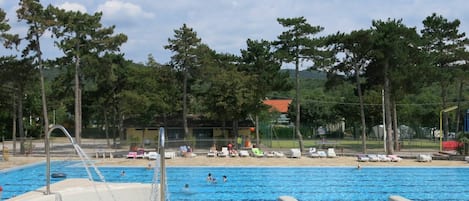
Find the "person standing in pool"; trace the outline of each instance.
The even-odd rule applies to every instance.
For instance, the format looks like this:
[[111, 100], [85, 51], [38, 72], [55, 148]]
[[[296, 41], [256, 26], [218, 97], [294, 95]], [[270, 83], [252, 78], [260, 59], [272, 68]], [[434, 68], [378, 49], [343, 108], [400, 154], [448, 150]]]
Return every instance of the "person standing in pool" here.
[[147, 170], [151, 170], [152, 168], [151, 162], [149, 162], [147, 166]]
[[225, 174], [223, 177], [223, 182], [227, 182], [227, 176]]
[[121, 176], [125, 176], [125, 171], [123, 169], [120, 175]]

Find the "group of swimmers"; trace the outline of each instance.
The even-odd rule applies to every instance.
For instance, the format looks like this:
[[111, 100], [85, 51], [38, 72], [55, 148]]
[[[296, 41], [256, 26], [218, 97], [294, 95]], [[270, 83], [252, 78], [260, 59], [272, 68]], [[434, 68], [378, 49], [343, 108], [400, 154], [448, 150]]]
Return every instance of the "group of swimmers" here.
[[[213, 177], [211, 173], [208, 173], [207, 179], [206, 179], [208, 183], [214, 184], [218, 182], [217, 181], [215, 177]], [[182, 189], [182, 192], [188, 194], [193, 194], [194, 192], [190, 190], [189, 186], [190, 185], [186, 183]], [[223, 182], [227, 182], [227, 177], [228, 176], [224, 175], [221, 177], [223, 178]]]
[[[217, 183], [217, 182], [216, 178], [212, 177], [211, 173], [208, 173], [207, 180], [207, 182], [212, 183]], [[223, 175], [223, 182], [227, 182], [227, 176], [225, 175]]]

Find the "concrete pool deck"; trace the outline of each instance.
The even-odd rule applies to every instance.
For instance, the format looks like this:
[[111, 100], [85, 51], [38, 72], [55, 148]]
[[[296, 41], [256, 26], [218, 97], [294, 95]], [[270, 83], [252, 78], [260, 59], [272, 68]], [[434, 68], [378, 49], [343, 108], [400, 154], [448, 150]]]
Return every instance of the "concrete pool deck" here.
[[[51, 185], [51, 194], [47, 195], [44, 195], [45, 187], [27, 193], [10, 199], [7, 201], [55, 201], [59, 200], [74, 201], [81, 201], [85, 200], [89, 201], [96, 200], [101, 200], [105, 201], [110, 200], [122, 201], [137, 200], [150, 200], [151, 184], [131, 183], [107, 183], [108, 187], [103, 183], [99, 182], [93, 183], [87, 179], [67, 179]], [[96, 192], [99, 192], [99, 198]], [[108, 189], [109, 186], [110, 192]]]

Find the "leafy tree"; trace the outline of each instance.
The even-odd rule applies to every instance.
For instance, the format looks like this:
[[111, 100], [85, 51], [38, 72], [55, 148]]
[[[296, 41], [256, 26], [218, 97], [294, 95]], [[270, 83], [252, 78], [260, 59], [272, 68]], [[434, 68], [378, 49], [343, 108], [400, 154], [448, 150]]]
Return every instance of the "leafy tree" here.
[[296, 111], [295, 132], [298, 137], [301, 152], [304, 150], [303, 138], [300, 129], [300, 87], [299, 71], [300, 63], [304, 61], [317, 61], [320, 54], [318, 40], [313, 38], [314, 35], [322, 31], [324, 27], [310, 25], [304, 17], [298, 17], [296, 18], [278, 18], [277, 21], [284, 27], [289, 29], [278, 36], [278, 40], [273, 42], [273, 44], [276, 48], [278, 58], [282, 61], [288, 63], [293, 63], [295, 67], [295, 83], [296, 89], [295, 104]]
[[[16, 112], [17, 110], [15, 102], [18, 101], [23, 101], [16, 98], [18, 90], [11, 86], [11, 82], [10, 78], [18, 78], [17, 81], [21, 81], [19, 77], [6, 73], [1, 73], [2, 77], [0, 83], [1, 88], [0, 89], [2, 91], [8, 91], [2, 94], [13, 94], [13, 104], [8, 104], [11, 100], [10, 101], [11, 96], [2, 96], [0, 100], [0, 105], [5, 106], [10, 106], [12, 105], [13, 109], [13, 125], [13, 129], [12, 136], [14, 141], [13, 148], [14, 148], [13, 153], [15, 153], [16, 149]], [[4, 10], [0, 8], [0, 40], [6, 48], [11, 48], [13, 44], [18, 45], [19, 41], [18, 35], [7, 33], [12, 28], [8, 23], [8, 19], [6, 18], [6, 14]], [[11, 63], [13, 58], [9, 57], [1, 57], [0, 62], [5, 63]], [[8, 116], [8, 112], [1, 112], [0, 116], [4, 117]], [[7, 126], [5, 123], [0, 123], [0, 128], [6, 128]], [[7, 109], [2, 107], [2, 111], [7, 111], [11, 109], [9, 108]], [[1, 69], [9, 71], [13, 69]], [[7, 68], [2, 65], [1, 68]], [[20, 127], [22, 131], [24, 127]], [[22, 124], [22, 118], [20, 118], [21, 122]], [[6, 104], [1, 104], [5, 102]], [[11, 67], [10, 65], [7, 66]]]
[[362, 80], [361, 76], [364, 72], [371, 59], [370, 54], [372, 45], [371, 34], [370, 30], [359, 30], [357, 31], [353, 31], [349, 34], [338, 34], [329, 37], [328, 42], [332, 46], [334, 46], [337, 52], [345, 56], [338, 56], [339, 61], [333, 68], [329, 69], [330, 74], [329, 80], [334, 80], [340, 73], [344, 73], [349, 78], [356, 83], [356, 91], [359, 98], [360, 112], [361, 130], [362, 144], [363, 148], [362, 149], [363, 153], [366, 153], [366, 121], [364, 104], [362, 86]]
[[40, 39], [44, 34], [47, 29], [53, 24], [53, 20], [51, 20], [49, 13], [45, 10], [38, 0], [20, 0], [19, 4], [19, 8], [16, 12], [19, 20], [24, 21], [29, 25], [27, 34], [25, 38], [28, 42], [28, 44], [23, 51], [23, 57], [32, 56], [35, 60], [35, 64], [39, 70], [40, 75], [41, 95], [43, 115], [43, 127], [45, 135], [48, 133], [49, 120], [48, 119], [47, 102], [45, 85], [44, 76], [44, 70], [41, 45]]
[[[276, 60], [272, 51], [270, 42], [262, 40], [263, 41], [258, 41], [247, 39], [247, 50], [241, 50], [241, 65], [239, 65], [239, 70], [246, 73], [252, 77], [253, 81], [251, 89], [254, 93], [253, 102], [251, 107], [247, 108], [251, 113], [256, 115], [256, 127], [258, 124], [258, 120], [257, 122], [258, 115], [262, 109], [266, 109], [262, 101], [262, 100], [266, 98], [268, 94], [275, 90], [276, 91], [283, 91], [290, 90], [292, 86], [287, 72], [281, 72], [281, 63]], [[259, 144], [259, 137], [258, 129], [256, 129], [256, 144]]]
[[[95, 85], [94, 89], [89, 89], [87, 93], [84, 94], [86, 98], [90, 103], [91, 111], [96, 115], [95, 118], [98, 122], [102, 122], [108, 146], [110, 146], [110, 131], [112, 131], [113, 144], [115, 144], [115, 138], [118, 134], [118, 130], [109, 128], [114, 128], [119, 127], [118, 122], [110, 120], [118, 119], [116, 111], [118, 106], [116, 100], [119, 95], [118, 95], [123, 89], [126, 82], [126, 76], [130, 76], [127, 70], [128, 66], [122, 54], [107, 53], [98, 59], [93, 60], [93, 66], [101, 66], [101, 68], [91, 68], [89, 73], [92, 78]], [[111, 107], [101, 107], [104, 105], [107, 105]], [[65, 86], [65, 83], [61, 84]]]
[[175, 34], [173, 39], [168, 39], [169, 44], [164, 47], [170, 50], [175, 54], [171, 58], [171, 65], [177, 70], [183, 74], [183, 121], [184, 131], [185, 137], [191, 138], [192, 134], [189, 131], [187, 123], [188, 103], [188, 89], [190, 88], [188, 85], [189, 80], [197, 67], [197, 56], [194, 51], [201, 45], [201, 39], [197, 37], [197, 33], [191, 28], [184, 24], [179, 30], [174, 30]]
[[[8, 57], [0, 59], [0, 71], [1, 85], [11, 89], [15, 107], [13, 116], [18, 117], [18, 123], [20, 142], [20, 153], [25, 154], [25, 149], [24, 145], [25, 141], [24, 123], [23, 119], [24, 103], [24, 96], [28, 87], [38, 78], [37, 73], [33, 67], [32, 61], [27, 59], [19, 60], [13, 57]], [[15, 146], [13, 151], [15, 152], [16, 146]], [[14, 140], [16, 139], [14, 136]]]
[[[394, 145], [396, 138], [392, 135], [398, 131], [393, 132], [392, 124], [393, 106], [396, 96], [396, 89], [403, 86], [405, 83], [399, 80], [408, 80], [397, 76], [404, 71], [408, 71], [403, 76], [416, 76], [411, 73], [414, 66], [409, 63], [410, 52], [417, 47], [411, 44], [415, 43], [417, 35], [415, 28], [409, 28], [402, 24], [402, 20], [393, 20], [389, 19], [386, 21], [373, 21], [372, 33], [373, 45], [372, 53], [374, 58], [367, 69], [368, 84], [372, 84], [374, 83], [383, 87], [384, 93], [385, 127], [387, 135], [386, 142], [386, 152], [391, 155], [394, 151]], [[395, 120], [397, 118], [394, 112]], [[393, 130], [397, 130], [395, 126]]]
[[[457, 20], [450, 21], [442, 16], [434, 13], [423, 21], [424, 29], [421, 31], [422, 37], [425, 41], [424, 49], [432, 60], [431, 61], [432, 67], [430, 72], [433, 73], [432, 78], [440, 84], [441, 92], [441, 106], [443, 110], [448, 107], [448, 88], [460, 72], [457, 70], [465, 62], [460, 62], [465, 60], [464, 56], [469, 40], [465, 37], [465, 33], [459, 32], [460, 21], [456, 19]], [[444, 116], [444, 136], [446, 140], [448, 132], [448, 117]]]
[[256, 98], [252, 86], [255, 80], [247, 72], [239, 71], [238, 66], [238, 58], [232, 55], [226, 54], [215, 54], [212, 51], [212, 54], [207, 56], [212, 58], [212, 63], [204, 63], [203, 72], [197, 81], [196, 85], [193, 86], [193, 90], [202, 103], [205, 105], [205, 110], [209, 118], [214, 119], [220, 119], [224, 126], [226, 121], [231, 121], [233, 125], [233, 131], [235, 136], [238, 136], [238, 121], [247, 117], [253, 107], [253, 103], [256, 103], [260, 100]]
[[97, 57], [106, 52], [112, 52], [119, 51], [120, 45], [127, 41], [127, 36], [120, 34], [113, 35], [115, 26], [105, 27], [104, 28], [100, 22], [103, 13], [95, 13], [93, 16], [79, 11], [68, 11], [51, 7], [50, 10], [55, 17], [56, 22], [52, 28], [55, 37], [61, 40], [56, 42], [56, 44], [64, 53], [66, 56], [59, 61], [74, 61], [75, 67], [74, 79], [75, 85], [75, 135], [77, 143], [81, 144], [82, 116], [82, 85], [79, 83], [82, 76], [82, 59], [88, 57]]

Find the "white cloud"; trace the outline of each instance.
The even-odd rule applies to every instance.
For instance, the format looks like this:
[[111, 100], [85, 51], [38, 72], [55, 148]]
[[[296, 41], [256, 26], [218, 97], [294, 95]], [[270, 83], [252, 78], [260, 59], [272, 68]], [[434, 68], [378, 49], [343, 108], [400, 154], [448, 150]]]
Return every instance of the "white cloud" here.
[[87, 11], [86, 7], [78, 3], [74, 3], [66, 2], [62, 4], [57, 6], [59, 8], [63, 9], [67, 11], [78, 11], [83, 13], [87, 13]]
[[104, 12], [103, 13], [103, 17], [107, 20], [114, 21], [119, 21], [123, 22], [121, 20], [125, 21], [132, 20], [147, 20], [153, 18], [154, 16], [153, 14], [149, 12], [145, 12], [140, 6], [135, 4], [121, 1], [107, 1], [103, 4], [98, 6], [96, 10]]
[[[40, 0], [44, 6], [51, 4], [82, 11], [88, 9], [88, 12], [103, 12], [102, 22], [104, 26], [116, 25], [115, 33], [125, 33], [128, 37], [128, 42], [121, 47], [127, 58], [139, 62], [145, 61], [148, 54], [152, 53], [159, 62], [168, 62], [171, 52], [162, 47], [167, 44], [167, 39], [173, 37], [175, 29], [179, 29], [184, 23], [195, 30], [200, 38], [213, 49], [220, 52], [239, 54], [239, 50], [245, 48], [247, 39], [256, 39], [275, 40], [280, 33], [285, 30], [275, 19], [280, 18], [287, 18], [304, 16], [311, 25], [324, 27], [324, 31], [319, 34], [320, 36], [339, 32], [349, 32], [353, 30], [370, 28], [372, 20], [385, 20], [389, 18], [402, 19], [405, 26], [421, 28], [423, 19], [434, 12], [441, 15], [449, 20], [461, 19], [460, 31], [469, 33], [469, 4], [464, 0], [439, 1], [435, 0], [296, 0], [174, 0], [167, 1], [137, 0]], [[0, 5], [6, 9], [14, 30], [20, 30], [16, 22], [15, 11], [19, 1], [7, 0], [0, 0]]]

